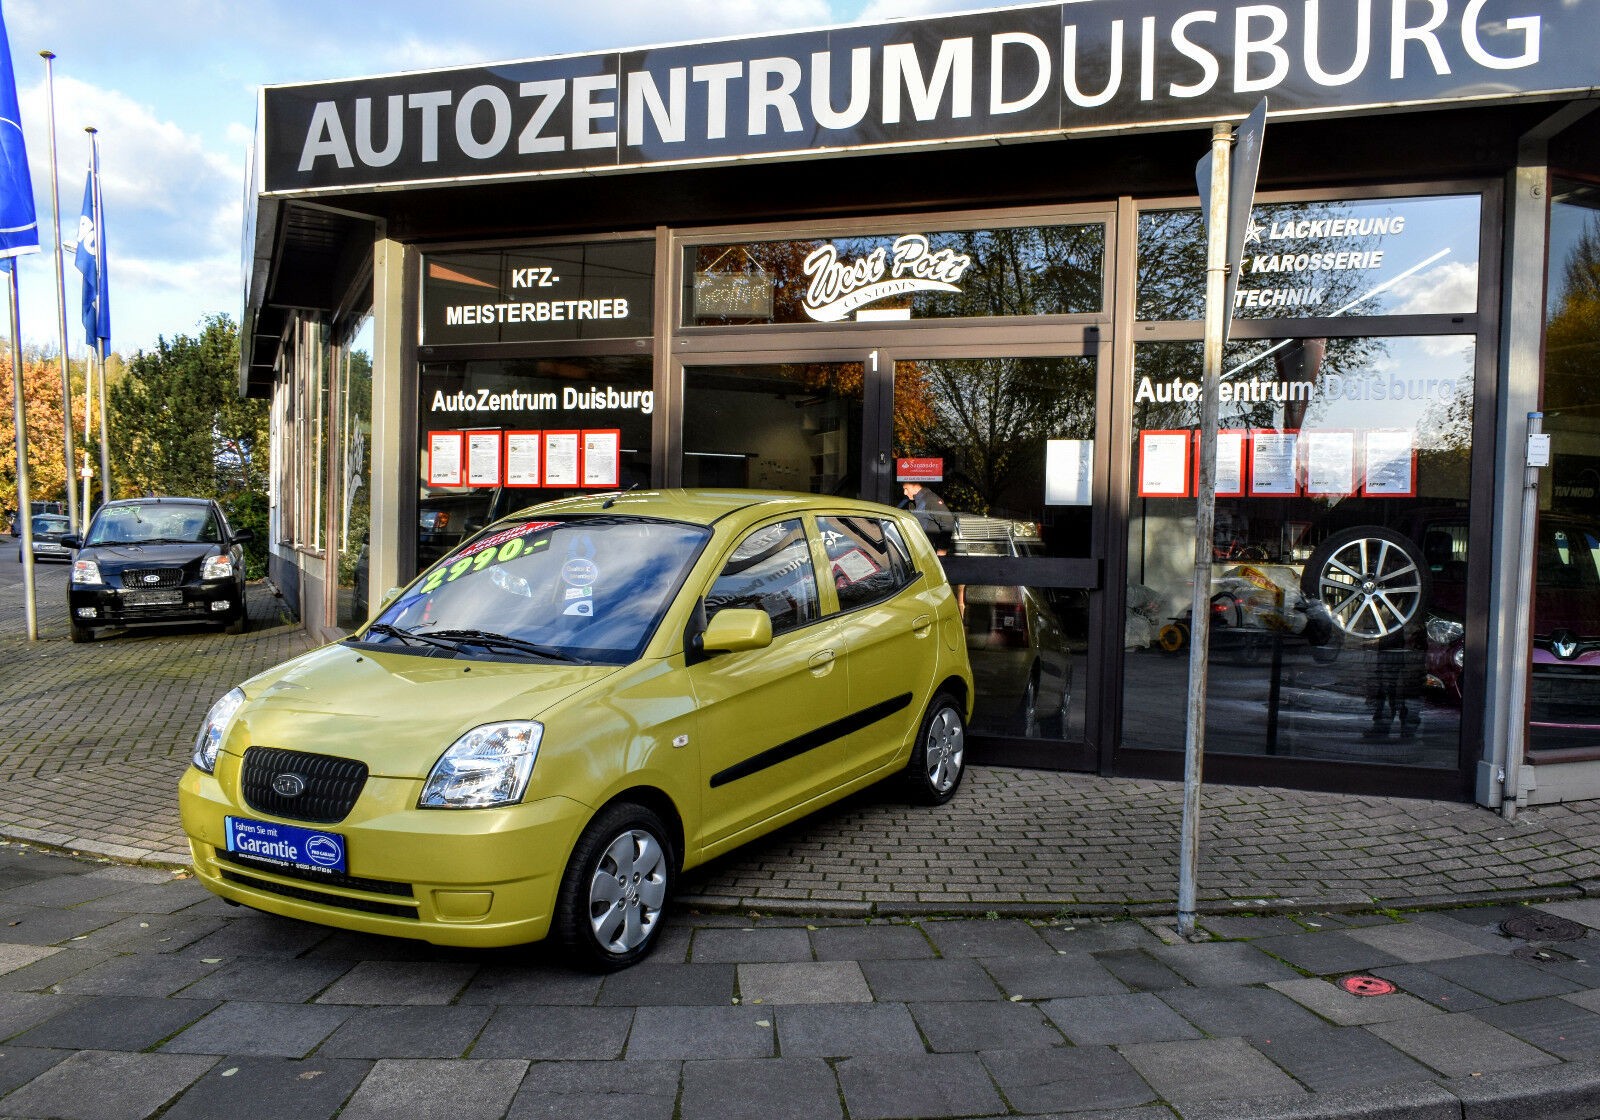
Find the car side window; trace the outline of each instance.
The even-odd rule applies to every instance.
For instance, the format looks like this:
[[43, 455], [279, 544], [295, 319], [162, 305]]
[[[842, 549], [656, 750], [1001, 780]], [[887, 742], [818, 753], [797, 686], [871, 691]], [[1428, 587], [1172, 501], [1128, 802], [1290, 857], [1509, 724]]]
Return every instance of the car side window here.
[[892, 525], [880, 519], [855, 516], [819, 516], [818, 527], [830, 563], [830, 575], [835, 585], [842, 611], [886, 599], [909, 584], [915, 574], [905, 545]]
[[820, 603], [815, 572], [802, 521], [795, 519], [764, 526], [752, 532], [737, 546], [706, 597], [708, 617], [723, 609], [744, 608], [764, 610], [770, 617], [775, 636], [820, 618]]

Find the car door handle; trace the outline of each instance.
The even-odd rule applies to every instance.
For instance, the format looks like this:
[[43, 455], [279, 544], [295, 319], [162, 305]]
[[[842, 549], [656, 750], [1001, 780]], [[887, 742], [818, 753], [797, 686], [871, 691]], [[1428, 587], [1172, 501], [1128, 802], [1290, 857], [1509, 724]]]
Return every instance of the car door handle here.
[[817, 652], [809, 658], [809, 666], [814, 671], [821, 671], [830, 667], [835, 658], [834, 650], [828, 649]]
[[926, 635], [932, 625], [932, 616], [926, 614], [918, 616], [912, 623], [913, 631], [920, 636]]

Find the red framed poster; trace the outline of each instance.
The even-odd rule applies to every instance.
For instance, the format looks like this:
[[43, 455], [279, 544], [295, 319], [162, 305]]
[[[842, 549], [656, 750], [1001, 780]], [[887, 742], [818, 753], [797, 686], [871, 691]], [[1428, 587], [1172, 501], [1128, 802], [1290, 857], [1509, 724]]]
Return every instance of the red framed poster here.
[[[1245, 430], [1221, 429], [1218, 433], [1216, 453], [1215, 494], [1216, 498], [1240, 498], [1246, 495], [1246, 467], [1249, 444], [1249, 433]], [[1197, 430], [1194, 434], [1194, 470], [1193, 493], [1199, 495], [1200, 447], [1200, 434]]]
[[504, 484], [508, 487], [537, 487], [542, 485], [542, 431], [512, 430], [505, 433], [505, 469]]
[[1359, 486], [1356, 467], [1356, 431], [1329, 429], [1301, 432], [1300, 443], [1306, 495], [1312, 497], [1346, 497], [1354, 494]]
[[466, 465], [464, 451], [465, 432], [460, 430], [445, 430], [428, 432], [428, 486], [464, 486]]
[[1250, 432], [1250, 497], [1297, 496], [1299, 492], [1297, 453], [1298, 431], [1261, 430], [1257, 429]]
[[467, 460], [466, 482], [470, 487], [493, 487], [501, 484], [503, 471], [503, 432], [496, 429], [470, 431], [466, 432]]
[[1368, 497], [1416, 497], [1416, 450], [1412, 431], [1404, 429], [1392, 430], [1374, 430], [1365, 432], [1362, 495]]
[[612, 489], [620, 485], [620, 429], [603, 430], [585, 430], [582, 434], [582, 486], [587, 487]]
[[548, 487], [576, 487], [580, 485], [581, 433], [577, 430], [551, 431], [547, 429], [543, 434], [543, 463], [544, 485]]
[[1138, 496], [1144, 498], [1185, 498], [1194, 496], [1191, 486], [1191, 450], [1193, 446], [1193, 430], [1146, 430], [1140, 433], [1138, 489]]

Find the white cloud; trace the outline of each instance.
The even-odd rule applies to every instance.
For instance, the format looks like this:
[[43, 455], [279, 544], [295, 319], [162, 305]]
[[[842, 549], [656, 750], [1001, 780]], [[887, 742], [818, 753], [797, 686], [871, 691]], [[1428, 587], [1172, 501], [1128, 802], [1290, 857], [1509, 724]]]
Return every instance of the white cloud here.
[[1477, 267], [1463, 262], [1447, 262], [1410, 278], [1399, 290], [1401, 298], [1393, 310], [1399, 314], [1460, 314], [1476, 309]]

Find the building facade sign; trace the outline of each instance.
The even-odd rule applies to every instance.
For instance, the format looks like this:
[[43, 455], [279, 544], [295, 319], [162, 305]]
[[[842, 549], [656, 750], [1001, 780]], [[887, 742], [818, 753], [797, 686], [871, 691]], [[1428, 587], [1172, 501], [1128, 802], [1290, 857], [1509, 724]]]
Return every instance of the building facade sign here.
[[1270, 93], [1274, 115], [1336, 115], [1383, 107], [1472, 99], [1501, 100], [1594, 88], [1600, 29], [1592, 0], [1244, 0], [1207, 5], [1146, 0], [1093, 0], [894, 23], [271, 88], [263, 91], [263, 191], [288, 194], [447, 180], [558, 174], [826, 151], [916, 146], [983, 138], [1045, 136], [1144, 126], [1165, 127], [1241, 114]]

